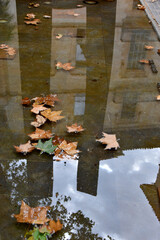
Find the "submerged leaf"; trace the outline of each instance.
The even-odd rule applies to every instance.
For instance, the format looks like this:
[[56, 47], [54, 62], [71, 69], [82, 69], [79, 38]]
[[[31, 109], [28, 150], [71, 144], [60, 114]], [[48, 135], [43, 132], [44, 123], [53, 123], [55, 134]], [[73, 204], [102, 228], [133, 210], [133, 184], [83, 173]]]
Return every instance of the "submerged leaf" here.
[[29, 141], [25, 144], [21, 144], [18, 146], [14, 146], [17, 152], [20, 152], [25, 154], [29, 152], [32, 152], [35, 148], [31, 143], [31, 141]]
[[51, 111], [51, 109], [48, 109], [40, 113], [42, 114], [42, 115], [51, 121], [55, 122], [59, 120], [64, 118], [64, 116], [60, 116], [60, 115], [62, 111]]
[[41, 153], [46, 152], [44, 153], [53, 154], [55, 150], [57, 147], [58, 146], [54, 146], [52, 143], [52, 139], [49, 140], [44, 142], [44, 143], [40, 140], [39, 140], [37, 145], [35, 147], [39, 150], [41, 150]]
[[80, 125], [78, 126], [76, 122], [75, 124], [73, 124], [70, 126], [66, 126], [67, 130], [67, 132], [72, 133], [74, 132], [75, 133], [84, 131], [83, 127]]
[[52, 130], [47, 130], [47, 131], [37, 128], [35, 129], [37, 130], [32, 133], [27, 135], [30, 137], [31, 137], [32, 140], [46, 139], [50, 139], [53, 135], [51, 131]]
[[32, 208], [29, 206], [28, 206], [23, 200], [21, 204], [20, 213], [16, 215], [13, 216], [17, 219], [17, 222], [26, 223], [39, 224], [43, 224], [49, 221], [49, 220], [51, 220], [46, 218], [47, 212], [50, 208], [49, 206], [45, 207], [40, 207]]

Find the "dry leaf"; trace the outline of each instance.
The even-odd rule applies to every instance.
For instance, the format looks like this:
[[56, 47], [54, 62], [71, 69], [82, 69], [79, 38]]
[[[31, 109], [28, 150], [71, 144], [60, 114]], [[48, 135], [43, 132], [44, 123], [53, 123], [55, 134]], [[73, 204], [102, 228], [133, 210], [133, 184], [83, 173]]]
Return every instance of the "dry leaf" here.
[[145, 59], [141, 59], [143, 60], [139, 60], [139, 62], [145, 64], [149, 64], [149, 61]]
[[160, 96], [159, 94], [156, 98], [156, 100], [160, 101]]
[[23, 21], [28, 25], [37, 25], [41, 22], [40, 19], [35, 19], [31, 21]]
[[45, 139], [49, 139], [52, 138], [53, 134], [52, 134], [51, 130], [47, 130], [47, 131], [37, 128], [35, 129], [37, 130], [32, 133], [27, 135], [33, 140]]
[[56, 39], [60, 39], [64, 36], [61, 34], [57, 34], [56, 37]]
[[52, 141], [53, 145], [60, 145], [64, 140], [64, 138], [61, 138], [55, 135]]
[[30, 105], [31, 104], [31, 100], [27, 97], [26, 97], [24, 98], [23, 98], [21, 102], [23, 106], [24, 105]]
[[56, 223], [54, 220], [50, 220], [47, 228], [50, 232], [52, 234], [53, 233], [61, 230], [63, 226], [63, 224], [61, 224], [59, 218]]
[[107, 144], [106, 148], [104, 150], [110, 149], [112, 148], [116, 148], [114, 149], [118, 150], [116, 149], [120, 147], [119, 144], [116, 139], [116, 135], [114, 134], [108, 134], [103, 132], [103, 138], [96, 140], [97, 141], [101, 142], [103, 144]]
[[67, 71], [74, 69], [76, 67], [71, 66], [71, 63], [67, 63], [63, 64], [61, 62], [57, 62], [56, 66], [58, 70], [59, 69], [63, 69]]
[[48, 19], [50, 19], [52, 17], [48, 15], [43, 15], [43, 18]]
[[60, 116], [60, 115], [62, 111], [51, 111], [51, 109], [48, 109], [40, 113], [42, 114], [42, 115], [51, 121], [55, 122], [59, 120], [64, 118], [64, 116]]
[[71, 155], [71, 156], [80, 152], [81, 151], [77, 150], [77, 148], [78, 142], [75, 142], [67, 143], [65, 139], [58, 147], [60, 149], [64, 151], [69, 155]]
[[84, 131], [83, 127], [80, 125], [78, 126], [76, 122], [75, 124], [73, 124], [70, 126], [66, 126], [67, 130], [67, 132], [71, 133], [74, 132], [75, 133]]
[[33, 3], [29, 3], [29, 7], [35, 7], [36, 8], [40, 6], [40, 4], [39, 3], [35, 3], [31, 2]]
[[140, 10], [145, 10], [145, 6], [141, 5], [142, 4], [137, 4], [137, 9]]
[[35, 127], [39, 127], [45, 123], [47, 119], [40, 115], [36, 115], [36, 121], [32, 122], [31, 121], [31, 125]]
[[33, 109], [32, 107], [31, 112], [36, 113], [34, 114], [39, 114], [39, 112], [43, 111], [47, 109], [49, 109], [43, 106], [44, 105], [39, 105], [34, 103], [33, 105]]
[[60, 101], [55, 93], [53, 96], [53, 94], [49, 94], [51, 95], [47, 95], [46, 97], [36, 97], [31, 100], [34, 100], [35, 102], [35, 104], [42, 104], [52, 106], [54, 106], [54, 104], [56, 101]]
[[25, 20], [26, 19], [27, 20], [31, 20], [35, 19], [35, 14], [33, 13], [30, 13], [26, 14]]
[[20, 210], [20, 214], [14, 215], [14, 216], [17, 220], [17, 222], [25, 223], [36, 224], [43, 224], [49, 221], [49, 220], [51, 220], [46, 218], [47, 212], [50, 208], [51, 207], [40, 207], [32, 208], [29, 206], [23, 201], [22, 201]]
[[9, 47], [9, 46], [5, 44], [1, 44], [0, 47], [0, 49], [5, 51], [9, 56], [13, 56], [16, 55], [16, 51], [13, 47]]
[[25, 153], [25, 154], [29, 152], [32, 152], [35, 148], [31, 143], [31, 141], [29, 141], [25, 144], [21, 144], [18, 146], [14, 146], [17, 152]]
[[146, 50], [150, 50], [154, 49], [154, 47], [149, 45], [145, 45], [144, 47]]

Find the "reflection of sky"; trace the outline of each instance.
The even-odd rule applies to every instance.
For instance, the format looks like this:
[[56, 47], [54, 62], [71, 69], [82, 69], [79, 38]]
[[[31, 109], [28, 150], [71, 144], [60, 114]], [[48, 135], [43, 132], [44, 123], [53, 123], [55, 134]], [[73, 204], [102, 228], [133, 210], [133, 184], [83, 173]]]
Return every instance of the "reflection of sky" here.
[[[154, 183], [157, 177], [160, 151], [160, 149], [149, 149], [145, 150], [141, 149], [142, 150], [134, 150], [124, 151], [124, 156], [123, 156], [109, 160], [104, 160], [100, 162], [98, 186], [97, 196], [96, 197], [76, 190], [77, 186], [77, 173], [78, 161], [69, 161], [65, 167], [63, 162], [54, 162], [54, 170], [53, 196], [58, 192], [65, 195], [70, 196], [72, 200], [66, 203], [67, 210], [75, 212], [82, 209], [84, 215], [96, 222], [94, 229], [94, 233], [99, 233], [100, 236], [107, 237], [108, 234], [117, 240], [152, 240], [150, 239], [158, 240], [160, 232], [159, 227], [159, 223], [152, 209], [140, 188], [140, 184], [149, 183]], [[55, 199], [53, 198], [53, 204], [55, 203]]]

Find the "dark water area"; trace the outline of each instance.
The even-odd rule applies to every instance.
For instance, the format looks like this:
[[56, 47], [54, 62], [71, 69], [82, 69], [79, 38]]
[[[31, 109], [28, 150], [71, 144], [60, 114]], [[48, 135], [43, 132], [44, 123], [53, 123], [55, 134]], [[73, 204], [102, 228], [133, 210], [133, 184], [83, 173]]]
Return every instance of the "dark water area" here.
[[[16, 49], [16, 57], [12, 60], [0, 60], [0, 187], [0, 240], [17, 240], [24, 239], [24, 235], [28, 226], [17, 222], [11, 215], [19, 212], [22, 199], [32, 207], [50, 205], [55, 219], [59, 218], [64, 226], [62, 230], [53, 235], [52, 239], [73, 239], [90, 240], [95, 239], [132, 240], [159, 240], [160, 232], [159, 224], [160, 218], [160, 200], [158, 194], [158, 187], [160, 187], [160, 174], [159, 170], [160, 156], [160, 103], [155, 99], [158, 94], [156, 85], [159, 80], [159, 74], [153, 74], [149, 66], [140, 64], [139, 59], [154, 59], [157, 68], [160, 72], [159, 55], [155, 52], [159, 46], [159, 42], [144, 12], [136, 9], [137, 0], [119, 0], [111, 2], [99, 0], [97, 5], [88, 5], [79, 0], [67, 0], [37, 1], [41, 5], [37, 8], [28, 9], [28, 1], [20, 0], [2, 0], [0, 4], [0, 44], [4, 43]], [[62, 110], [62, 115], [66, 117], [57, 123], [47, 122], [42, 129], [49, 129], [57, 135], [69, 141], [78, 141], [78, 148], [81, 152], [78, 160], [54, 161], [53, 157], [44, 153], [40, 155], [38, 151], [25, 155], [16, 152], [13, 146], [29, 141], [28, 134], [34, 131], [34, 127], [29, 124], [35, 119], [35, 115], [30, 112], [31, 107], [25, 107], [20, 104], [23, 97], [32, 97], [56, 93], [61, 101], [56, 104], [54, 110]], [[120, 147], [116, 150], [103, 151], [105, 146], [95, 141], [102, 136], [102, 132], [116, 134]], [[66, 132], [66, 126], [76, 122], [86, 128], [82, 134], [70, 134]], [[41, 22], [38, 26], [26, 25], [24, 21], [25, 14], [34, 12]], [[57, 70], [54, 65], [59, 61], [63, 63], [69, 62], [76, 68], [70, 71]], [[145, 44], [154, 46], [153, 51], [147, 51], [143, 48]], [[56, 34], [62, 34], [63, 38], [56, 40]], [[76, 16], [72, 15], [68, 11], [74, 12], [81, 15]], [[50, 15], [51, 19], [45, 19], [42, 15]], [[82, 4], [82, 8], [76, 8], [77, 4]]]

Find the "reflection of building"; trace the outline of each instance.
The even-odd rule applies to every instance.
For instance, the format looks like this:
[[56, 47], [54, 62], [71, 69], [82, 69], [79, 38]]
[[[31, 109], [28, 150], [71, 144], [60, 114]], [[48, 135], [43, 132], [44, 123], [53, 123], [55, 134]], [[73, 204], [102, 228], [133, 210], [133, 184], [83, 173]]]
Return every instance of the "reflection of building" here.
[[151, 45], [156, 48], [159, 43], [155, 34], [151, 26], [148, 22], [146, 16], [142, 11], [138, 11], [136, 7], [137, 1], [117, 0], [115, 36], [112, 68], [107, 105], [104, 124], [104, 130], [112, 129], [120, 131], [125, 131], [128, 129], [136, 131], [137, 129], [142, 130], [159, 127], [159, 105], [154, 101], [157, 93], [156, 86], [156, 82], [158, 82], [158, 75], [154, 75], [151, 71], [150, 67], [146, 65], [141, 65], [138, 61], [141, 59], [149, 59], [154, 58], [156, 65], [158, 65], [159, 57], [154, 51], [147, 51], [143, 48], [145, 44]]
[[154, 212], [160, 222], [160, 197], [158, 193], [158, 189], [160, 186], [160, 166], [159, 168], [159, 173], [158, 171], [156, 182], [153, 184], [144, 184], [140, 185], [140, 186], [142, 190], [149, 202], [149, 203], [154, 211]]

